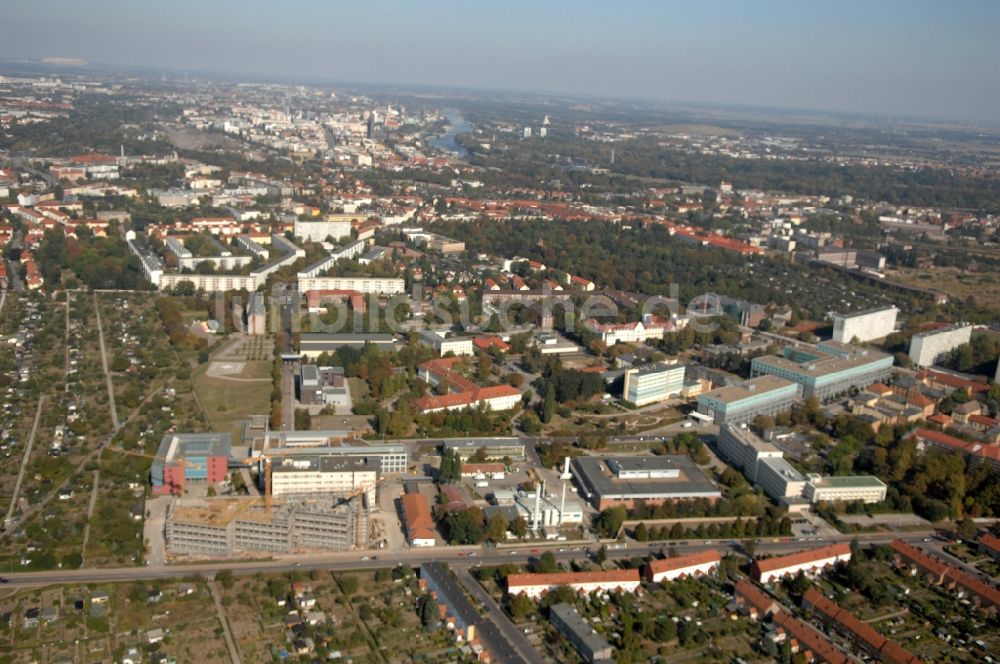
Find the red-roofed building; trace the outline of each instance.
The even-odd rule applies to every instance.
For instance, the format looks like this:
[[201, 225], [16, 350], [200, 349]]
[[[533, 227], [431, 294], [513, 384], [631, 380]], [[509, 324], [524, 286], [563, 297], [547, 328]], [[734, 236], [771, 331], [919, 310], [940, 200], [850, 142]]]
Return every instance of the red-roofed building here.
[[990, 533], [984, 533], [979, 539], [979, 548], [995, 558], [1000, 559], [1000, 539]]
[[847, 611], [841, 608], [815, 588], [810, 588], [803, 596], [803, 608], [811, 611], [822, 619], [826, 625], [832, 627], [850, 638], [870, 654], [884, 662], [891, 662], [895, 664], [920, 664], [920, 660], [893, 641], [886, 638], [876, 630]]
[[401, 503], [407, 537], [411, 546], [420, 547], [429, 547], [434, 546], [436, 541], [435, 526], [428, 501], [421, 493], [407, 493], [402, 496]]
[[721, 556], [718, 551], [708, 550], [702, 552], [681, 556], [652, 561], [644, 567], [645, 578], [649, 581], [657, 583], [665, 581], [671, 581], [689, 576], [698, 576], [710, 573], [718, 569], [721, 562]]
[[837, 564], [851, 560], [851, 551], [849, 543], [840, 543], [787, 555], [766, 559], [755, 560], [752, 567], [751, 574], [755, 580], [766, 584], [787, 576], [795, 575], [799, 573], [812, 574], [820, 572]]
[[462, 361], [462, 357], [449, 357], [428, 361], [421, 365], [418, 372], [419, 378], [432, 385], [446, 385], [449, 392], [443, 395], [423, 397], [417, 400], [416, 404], [419, 410], [423, 413], [456, 410], [460, 410], [467, 407], [481, 407], [497, 411], [508, 410], [517, 406], [521, 399], [521, 391], [508, 385], [502, 385], [487, 387], [479, 387], [466, 377], [454, 370], [454, 365]]
[[[788, 638], [792, 639], [798, 645], [797, 650], [801, 653], [809, 660], [831, 664], [848, 664], [849, 660], [847, 656], [833, 645], [825, 636], [809, 625], [794, 617], [786, 611], [779, 611], [773, 618], [774, 623], [783, 628]], [[793, 647], [793, 654], [797, 649]]]
[[666, 333], [674, 330], [674, 324], [670, 321], [650, 319], [633, 323], [601, 323], [593, 319], [587, 319], [584, 323], [585, 328], [600, 336], [603, 343], [609, 347], [619, 343], [642, 343], [654, 339], [662, 339]]
[[503, 463], [461, 463], [461, 477], [489, 476], [493, 479], [503, 479], [506, 470]]
[[735, 584], [735, 598], [742, 614], [756, 620], [761, 620], [780, 611], [781, 607], [776, 600], [750, 581], [742, 579]]
[[910, 566], [913, 574], [921, 573], [929, 583], [951, 589], [958, 589], [967, 594], [984, 611], [995, 613], [1000, 607], [1000, 590], [982, 582], [963, 571], [947, 564], [927, 554], [917, 547], [897, 539], [890, 543], [898, 566]]
[[988, 392], [990, 386], [985, 382], [967, 380], [953, 375], [931, 370], [918, 372], [917, 378], [926, 384], [932, 386], [942, 389], [948, 389], [955, 390], [964, 389], [974, 396], [977, 394]]
[[892, 393], [892, 388], [882, 383], [873, 383], [865, 388], [865, 391], [880, 396], [885, 396]]
[[536, 599], [559, 586], [567, 586], [579, 593], [613, 591], [636, 592], [640, 586], [640, 575], [637, 569], [626, 570], [593, 571], [585, 572], [569, 572], [546, 574], [512, 574], [507, 577], [507, 587], [509, 595], [524, 594], [531, 598]]
[[509, 351], [511, 347], [499, 337], [491, 335], [480, 335], [473, 338], [473, 345], [483, 351], [488, 351], [492, 348], [496, 348], [503, 352]]
[[927, 429], [919, 428], [913, 433], [919, 445], [930, 445], [944, 451], [958, 451], [970, 457], [973, 467], [985, 463], [1000, 470], [1000, 446], [978, 442], [970, 442], [939, 432]]

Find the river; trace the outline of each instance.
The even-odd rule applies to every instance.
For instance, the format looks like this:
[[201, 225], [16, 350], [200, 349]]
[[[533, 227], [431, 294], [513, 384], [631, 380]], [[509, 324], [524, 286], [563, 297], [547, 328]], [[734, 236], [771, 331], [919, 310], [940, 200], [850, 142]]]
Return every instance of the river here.
[[448, 128], [445, 134], [432, 139], [428, 142], [430, 146], [457, 154], [463, 158], [468, 155], [468, 151], [456, 142], [456, 137], [460, 134], [469, 132], [473, 130], [473, 126], [464, 118], [459, 110], [454, 108], [445, 108], [443, 112], [449, 124]]

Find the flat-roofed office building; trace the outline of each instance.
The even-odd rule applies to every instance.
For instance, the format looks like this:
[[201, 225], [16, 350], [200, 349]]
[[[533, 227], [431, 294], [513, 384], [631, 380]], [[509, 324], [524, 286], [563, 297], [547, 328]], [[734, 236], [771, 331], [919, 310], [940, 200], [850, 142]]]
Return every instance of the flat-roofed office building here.
[[831, 399], [855, 389], [861, 389], [873, 383], [885, 381], [891, 374], [894, 359], [891, 355], [863, 347], [857, 347], [836, 342], [826, 342], [818, 345], [815, 350], [790, 347], [786, 347], [782, 356], [767, 355], [755, 358], [751, 364], [751, 377], [770, 375], [793, 381], [802, 386], [802, 397], [807, 399], [814, 396], [822, 401]]
[[714, 419], [716, 424], [747, 422], [759, 415], [767, 415], [772, 416], [789, 410], [799, 400], [801, 393], [801, 386], [794, 381], [771, 375], [763, 375], [735, 384], [715, 389], [699, 395], [697, 412]]

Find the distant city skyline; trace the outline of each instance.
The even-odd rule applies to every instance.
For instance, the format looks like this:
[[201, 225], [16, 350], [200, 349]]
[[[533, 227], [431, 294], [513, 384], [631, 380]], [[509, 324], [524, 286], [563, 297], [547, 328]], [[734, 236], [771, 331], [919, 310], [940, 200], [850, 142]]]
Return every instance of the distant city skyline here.
[[296, 79], [508, 90], [536, 93], [853, 112], [890, 115], [949, 117], [1000, 121], [1000, 44], [993, 33], [1000, 22], [1000, 3], [983, 0], [947, 4], [925, 0], [821, 3], [766, 0], [759, 2], [545, 2], [470, 3], [447, 0], [413, 3], [390, 0], [350, 3], [298, 0], [276, 3], [260, 0], [154, 3], [95, 0], [85, 3], [39, 0], [6, 8], [0, 55], [5, 58], [79, 58], [92, 63]]

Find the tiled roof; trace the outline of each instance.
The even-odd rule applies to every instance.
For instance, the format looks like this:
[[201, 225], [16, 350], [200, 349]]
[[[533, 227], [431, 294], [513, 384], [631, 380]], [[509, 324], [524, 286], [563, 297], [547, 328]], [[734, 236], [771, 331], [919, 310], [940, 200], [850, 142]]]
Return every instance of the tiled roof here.
[[609, 584], [620, 583], [636, 583], [640, 581], [639, 570], [635, 569], [628, 570], [618, 570], [540, 574], [523, 573], [507, 575], [507, 589], [536, 586], [552, 586], [601, 583]]
[[788, 555], [754, 561], [754, 566], [758, 572], [767, 572], [820, 561], [852, 553], [848, 543], [838, 543]]
[[718, 563], [722, 560], [719, 552], [715, 550], [707, 550], [700, 552], [686, 555], [651, 561], [648, 565], [650, 571], [654, 574], [658, 574], [700, 565], [707, 563]]

